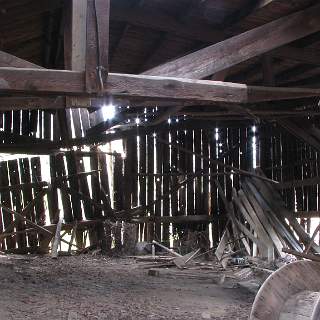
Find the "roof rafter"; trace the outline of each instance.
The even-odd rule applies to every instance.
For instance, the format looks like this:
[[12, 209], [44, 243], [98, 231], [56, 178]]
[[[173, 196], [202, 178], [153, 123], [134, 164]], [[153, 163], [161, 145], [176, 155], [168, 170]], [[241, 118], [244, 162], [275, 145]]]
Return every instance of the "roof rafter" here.
[[320, 21], [318, 18], [320, 11], [320, 4], [307, 9], [294, 13], [251, 30], [185, 56], [167, 63], [167, 64], [152, 69], [144, 74], [149, 74], [160, 73], [165, 76], [176, 76], [177, 74], [182, 77], [199, 79], [204, 78], [254, 57], [270, 51], [320, 30]]

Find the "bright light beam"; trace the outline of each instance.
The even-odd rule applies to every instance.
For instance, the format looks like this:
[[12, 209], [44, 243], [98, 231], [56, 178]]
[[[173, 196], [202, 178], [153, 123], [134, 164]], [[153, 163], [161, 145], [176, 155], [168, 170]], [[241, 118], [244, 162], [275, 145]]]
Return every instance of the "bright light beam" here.
[[107, 105], [103, 105], [102, 108], [102, 113], [105, 121], [108, 120], [110, 120], [114, 118], [116, 114], [116, 108], [113, 104], [109, 104]]

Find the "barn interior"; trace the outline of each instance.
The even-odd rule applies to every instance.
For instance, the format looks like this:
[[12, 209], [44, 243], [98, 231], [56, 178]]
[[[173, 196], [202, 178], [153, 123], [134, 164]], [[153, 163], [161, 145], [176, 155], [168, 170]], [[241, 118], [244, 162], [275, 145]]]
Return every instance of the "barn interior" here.
[[[320, 270], [320, 196], [320, 4], [312, 0], [0, 0], [0, 276], [1, 282], [0, 319], [249, 319], [253, 320], [290, 319], [302, 312], [292, 301], [308, 301], [310, 305], [303, 319], [319, 319]], [[296, 291], [286, 290], [276, 304], [273, 294], [284, 277], [282, 291], [292, 285]], [[267, 278], [272, 281], [267, 292], [260, 289]], [[261, 302], [270, 298], [267, 311]]]

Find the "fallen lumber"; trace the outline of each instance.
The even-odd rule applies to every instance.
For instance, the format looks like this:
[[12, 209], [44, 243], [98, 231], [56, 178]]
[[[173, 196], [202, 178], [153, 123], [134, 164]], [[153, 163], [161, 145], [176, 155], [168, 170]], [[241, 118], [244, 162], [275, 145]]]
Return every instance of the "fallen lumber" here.
[[298, 252], [294, 250], [286, 248], [283, 248], [282, 251], [286, 253], [291, 254], [297, 257], [307, 259], [314, 261], [320, 262], [320, 256], [319, 256], [312, 254], [308, 253]]

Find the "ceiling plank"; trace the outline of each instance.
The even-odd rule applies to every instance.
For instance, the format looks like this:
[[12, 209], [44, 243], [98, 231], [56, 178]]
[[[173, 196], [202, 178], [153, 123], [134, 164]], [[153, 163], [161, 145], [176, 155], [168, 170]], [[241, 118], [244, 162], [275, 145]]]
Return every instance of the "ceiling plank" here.
[[320, 13], [320, 4], [307, 9], [294, 13], [238, 35], [175, 60], [154, 68], [144, 73], [149, 75], [157, 73], [166, 76], [176, 76], [199, 79], [207, 77], [215, 73], [262, 54], [318, 31], [320, 30], [320, 20], [318, 17]]
[[133, 25], [161, 31], [189, 39], [201, 41], [207, 43], [213, 43], [222, 40], [225, 36], [219, 31], [213, 30], [208, 24], [197, 24], [196, 26], [180, 22], [171, 16], [158, 11], [146, 10], [139, 8], [131, 8], [130, 10], [126, 10], [119, 6], [113, 5], [111, 8], [111, 20], [119, 22], [125, 22]]

